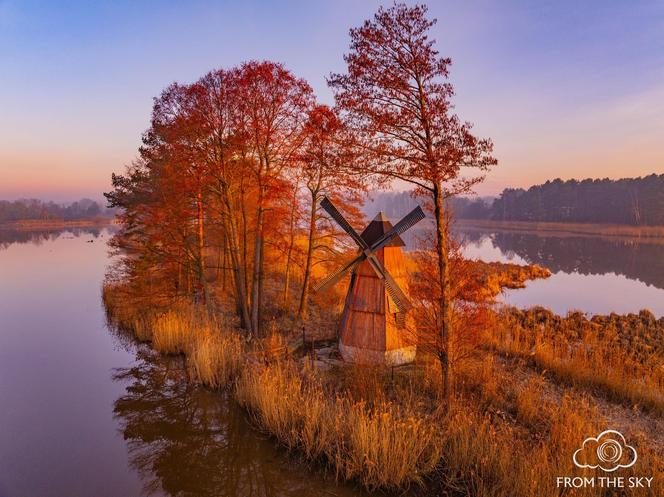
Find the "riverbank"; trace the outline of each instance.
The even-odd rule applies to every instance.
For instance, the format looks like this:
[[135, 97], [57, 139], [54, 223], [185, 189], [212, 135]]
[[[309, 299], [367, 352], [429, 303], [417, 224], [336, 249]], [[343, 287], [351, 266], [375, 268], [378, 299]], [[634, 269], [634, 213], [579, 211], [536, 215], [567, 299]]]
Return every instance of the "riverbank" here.
[[38, 230], [51, 230], [71, 228], [101, 227], [115, 224], [115, 218], [100, 217], [98, 218], [72, 220], [53, 219], [43, 220], [23, 220], [6, 223], [0, 223], [0, 230], [19, 230], [23, 231]]
[[594, 316], [589, 319], [581, 312], [571, 312], [566, 316], [559, 316], [542, 307], [535, 307], [525, 310], [508, 307], [501, 314], [500, 326], [490, 335], [487, 343], [500, 353], [525, 359], [536, 369], [555, 375], [558, 381], [588, 390], [609, 400], [630, 407], [652, 412], [659, 416], [664, 416], [664, 317], [657, 319], [650, 311], [644, 310], [637, 314]]
[[[165, 354], [181, 354], [185, 356], [190, 377], [212, 389], [228, 390], [238, 403], [247, 409], [257, 426], [289, 448], [299, 450], [306, 459], [329, 465], [339, 478], [359, 481], [368, 489], [401, 489], [413, 483], [422, 483], [425, 476], [435, 469], [440, 459], [440, 450], [435, 440], [441, 433], [437, 428], [439, 412], [421, 412], [421, 418], [412, 419], [412, 411], [383, 399], [373, 398], [371, 404], [353, 396], [335, 380], [335, 374], [315, 366], [316, 361], [308, 360], [304, 347], [288, 347], [285, 336], [277, 334], [258, 339], [248, 339], [221, 317], [210, 317], [203, 308], [184, 302], [158, 310], [129, 304], [131, 294], [125, 286], [114, 284], [104, 286], [103, 299], [111, 325], [132, 333], [139, 341], [149, 342], [154, 349]], [[354, 386], [368, 387], [368, 383], [361, 382]], [[430, 456], [424, 457], [424, 451], [431, 451]]]
[[[455, 393], [449, 405], [440, 398], [440, 374], [436, 360], [423, 352], [414, 365], [393, 369], [340, 363], [331, 348], [297, 346], [297, 337], [276, 329], [267, 337], [249, 339], [234, 327], [232, 317], [222, 314], [211, 316], [201, 308], [186, 302], [158, 305], [135, 295], [122, 284], [105, 285], [103, 297], [110, 323], [127, 330], [163, 353], [185, 355], [190, 377], [212, 389], [225, 389], [248, 411], [257, 427], [309, 461], [328, 466], [338, 478], [357, 481], [367, 488], [432, 495], [523, 496], [549, 496], [561, 494], [555, 486], [556, 475], [578, 474], [570, 457], [585, 438], [617, 423], [639, 452], [640, 466], [620, 474], [650, 474], [661, 484], [663, 453], [645, 431], [660, 428], [662, 380], [656, 363], [662, 359], [661, 349], [653, 347], [664, 328], [664, 320], [655, 320], [645, 312], [640, 315], [596, 317], [589, 321], [573, 314], [562, 319], [548, 312], [507, 310], [493, 314], [483, 341], [489, 347], [479, 348], [454, 367]], [[625, 490], [624, 495], [658, 495], [660, 486], [651, 489]], [[629, 422], [628, 414], [637, 412], [640, 423]], [[611, 389], [618, 382], [625, 383], [622, 390]], [[638, 382], [646, 373], [648, 385]], [[590, 490], [577, 495], [598, 495]], [[651, 402], [644, 401], [649, 390]]]
[[522, 265], [512, 263], [494, 262], [488, 262], [477, 260], [471, 262], [473, 279], [475, 280], [474, 286], [475, 290], [474, 295], [463, 296], [466, 298], [470, 297], [476, 301], [490, 301], [495, 302], [496, 297], [506, 289], [518, 289], [525, 288], [528, 281], [550, 278], [551, 274], [549, 270], [536, 264]]
[[484, 220], [458, 219], [454, 222], [459, 226], [465, 228], [476, 228], [484, 230], [507, 231], [533, 234], [535, 232], [546, 234], [548, 236], [595, 236], [614, 237], [645, 238], [655, 243], [664, 242], [664, 226], [644, 226], [640, 227], [624, 225], [580, 223], [563, 223], [541, 222]]

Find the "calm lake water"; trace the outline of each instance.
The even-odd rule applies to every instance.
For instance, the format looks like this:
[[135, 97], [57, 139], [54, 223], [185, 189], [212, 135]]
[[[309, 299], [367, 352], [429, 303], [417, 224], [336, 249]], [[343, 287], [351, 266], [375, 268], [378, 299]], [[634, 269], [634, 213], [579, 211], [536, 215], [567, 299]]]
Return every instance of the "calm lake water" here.
[[493, 231], [459, 226], [455, 227], [455, 235], [464, 245], [464, 253], [469, 257], [490, 261], [511, 262], [520, 264], [535, 263], [548, 268], [552, 273], [551, 278], [528, 282], [526, 289], [508, 290], [501, 301], [520, 307], [543, 305], [562, 315], [571, 310], [579, 310], [588, 314], [629, 313], [649, 308], [657, 317], [664, 316], [664, 239], [589, 236]]
[[0, 231], [0, 497], [130, 497], [142, 495], [193, 496], [310, 496], [319, 495], [354, 496], [363, 494], [350, 486], [341, 486], [306, 469], [250, 427], [244, 413], [230, 400], [186, 382], [181, 359], [162, 359], [107, 329], [99, 292], [108, 260], [106, 243], [110, 233], [105, 229], [51, 232]]
[[[356, 496], [362, 493], [350, 486], [341, 486], [299, 464], [250, 427], [244, 414], [232, 401], [186, 382], [181, 358], [163, 359], [107, 328], [99, 292], [108, 260], [106, 242], [111, 234], [106, 229], [57, 232], [0, 231], [0, 497], [124, 497], [150, 494], [174, 496]], [[542, 264], [554, 273], [551, 279], [531, 282], [526, 289], [507, 292], [504, 301], [521, 306], [540, 304], [562, 313], [575, 308], [589, 313], [634, 312], [647, 307], [659, 316], [664, 315], [664, 245], [629, 239], [492, 232], [458, 228], [455, 236], [464, 240], [466, 255], [491, 260]]]

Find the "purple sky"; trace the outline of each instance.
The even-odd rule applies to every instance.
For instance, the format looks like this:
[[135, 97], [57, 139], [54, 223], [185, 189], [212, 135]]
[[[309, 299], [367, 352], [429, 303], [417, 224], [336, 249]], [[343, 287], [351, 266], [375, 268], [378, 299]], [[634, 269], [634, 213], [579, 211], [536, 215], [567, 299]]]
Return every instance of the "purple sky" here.
[[[212, 68], [233, 65], [250, 58], [280, 60], [297, 75], [309, 80], [322, 102], [333, 102], [324, 77], [344, 69], [342, 57], [348, 46], [348, 30], [372, 15], [381, 1], [208, 2], [40, 2], [0, 0], [0, 198], [37, 197], [66, 201], [83, 196], [98, 198], [109, 186], [111, 171], [119, 171], [135, 157], [141, 133], [147, 126], [153, 97], [172, 81], [193, 81]], [[664, 172], [664, 1], [616, 1], [555, 2], [483, 1], [429, 1], [431, 14], [439, 19], [434, 33], [440, 53], [453, 58], [452, 81], [457, 89], [456, 103], [459, 116], [474, 123], [478, 134], [493, 138], [500, 163], [477, 192], [494, 195], [506, 186], [526, 186], [556, 177], [625, 177]]]

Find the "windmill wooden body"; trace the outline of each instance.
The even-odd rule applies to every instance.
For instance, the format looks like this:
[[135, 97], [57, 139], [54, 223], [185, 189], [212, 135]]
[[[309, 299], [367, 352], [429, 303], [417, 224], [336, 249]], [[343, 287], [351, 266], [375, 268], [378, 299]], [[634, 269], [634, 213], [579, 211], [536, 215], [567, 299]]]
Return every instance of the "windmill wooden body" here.
[[407, 278], [405, 258], [401, 248], [405, 245], [400, 237], [405, 231], [425, 217], [421, 209], [417, 207], [394, 226], [380, 213], [371, 222], [361, 234], [357, 233], [326, 197], [320, 204], [357, 243], [361, 253], [356, 258], [319, 284], [315, 290], [320, 291], [333, 285], [350, 272], [351, 277], [339, 328], [339, 348], [343, 358], [348, 361], [373, 363], [400, 364], [410, 362], [415, 358], [416, 348], [412, 334], [411, 318], [407, 315], [411, 305], [402, 288], [407, 288]]

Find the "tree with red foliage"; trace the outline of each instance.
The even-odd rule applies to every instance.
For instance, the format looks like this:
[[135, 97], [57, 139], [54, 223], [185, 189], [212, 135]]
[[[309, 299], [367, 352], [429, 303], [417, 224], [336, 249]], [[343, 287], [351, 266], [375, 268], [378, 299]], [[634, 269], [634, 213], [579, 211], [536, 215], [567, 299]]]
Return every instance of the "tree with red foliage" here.
[[429, 277], [438, 271], [438, 256], [430, 240], [423, 242], [423, 248], [414, 252], [412, 256], [417, 268], [409, 283], [409, 293], [414, 305], [414, 314], [416, 329], [410, 331], [411, 339], [417, 343], [418, 349], [439, 356], [445, 352], [449, 364], [448, 389], [453, 390], [453, 372], [459, 364], [476, 354], [481, 343], [482, 334], [491, 320], [491, 305], [494, 299], [484, 292], [484, 283], [475, 261], [469, 260], [463, 257], [459, 244], [451, 242], [448, 261], [450, 285], [448, 297], [455, 307], [448, 317], [451, 321], [450, 328], [455, 331], [450, 334], [447, 343], [441, 343], [440, 332], [443, 317], [440, 308], [436, 303], [442, 298], [442, 288], [436, 279]]
[[298, 222], [301, 217], [302, 206], [298, 197], [301, 185], [301, 172], [295, 169], [290, 180], [290, 193], [282, 199], [282, 203], [286, 205], [285, 225], [285, 229], [282, 235], [282, 241], [279, 245], [286, 257], [283, 292], [283, 306], [285, 311], [289, 312], [290, 308], [291, 286], [291, 277], [297, 256], [298, 251], [296, 240], [298, 229]]
[[235, 290], [236, 309], [243, 329], [250, 330], [250, 320], [246, 282], [246, 268], [241, 255], [239, 220], [236, 205], [236, 200], [243, 186], [242, 179], [250, 170], [247, 164], [245, 138], [239, 129], [241, 121], [240, 104], [239, 71], [235, 69], [220, 69], [211, 72], [200, 79], [194, 86], [196, 101], [194, 112], [197, 116], [196, 122], [199, 126], [197, 136], [198, 160], [205, 165], [209, 176], [208, 191], [218, 199], [219, 209], [217, 213], [220, 219], [224, 235], [224, 249], [228, 246]]
[[[448, 243], [445, 199], [452, 195], [467, 192], [484, 177], [483, 173], [498, 162], [491, 154], [493, 146], [490, 140], [477, 138], [471, 132], [471, 125], [460, 120], [453, 112], [451, 101], [454, 89], [447, 79], [451, 59], [440, 57], [428, 32], [436, 21], [428, 19], [426, 6], [420, 5], [409, 7], [404, 4], [396, 4], [387, 9], [381, 7], [372, 20], [367, 20], [361, 27], [350, 29], [350, 52], [344, 58], [348, 67], [347, 74], [333, 74], [329, 80], [338, 104], [358, 138], [357, 144], [375, 162], [364, 171], [414, 184], [419, 194], [426, 195], [432, 204], [436, 228], [437, 280], [440, 290], [437, 306], [440, 317], [439, 352], [445, 395], [449, 394], [449, 348], [452, 320]], [[478, 173], [475, 177], [462, 174], [464, 168], [474, 168]]]
[[285, 169], [293, 164], [293, 157], [302, 141], [302, 129], [307, 113], [313, 102], [313, 91], [305, 80], [297, 78], [280, 64], [268, 61], [260, 62], [252, 61], [243, 64], [239, 70], [239, 93], [242, 116], [241, 129], [247, 140], [250, 162], [257, 188], [257, 207], [255, 225], [254, 262], [251, 295], [251, 327], [254, 332], [259, 332], [263, 281], [264, 235], [265, 212], [269, 208], [271, 199], [282, 184], [280, 180]]
[[348, 136], [348, 131], [334, 110], [325, 105], [318, 105], [310, 111], [304, 129], [304, 141], [298, 156], [301, 169], [309, 199], [309, 215], [306, 257], [304, 267], [303, 282], [298, 311], [298, 318], [303, 319], [307, 314], [312, 266], [316, 252], [320, 250], [330, 250], [331, 243], [324, 243], [323, 239], [329, 239], [334, 230], [329, 225], [321, 237], [318, 233], [318, 224], [324, 219], [319, 203], [325, 195], [347, 212], [357, 214], [351, 206], [362, 203], [362, 194], [366, 189], [366, 183], [355, 169], [355, 155]]
[[209, 299], [205, 270], [204, 254], [205, 240], [205, 229], [204, 206], [208, 177], [206, 164], [200, 160], [197, 144], [198, 132], [200, 127], [199, 114], [195, 112], [195, 97], [194, 86], [174, 83], [167, 88], [154, 103], [150, 130], [145, 133], [141, 150], [141, 155], [147, 164], [153, 167], [158, 166], [162, 193], [170, 192], [164, 205], [173, 204], [184, 198], [185, 202], [181, 207], [187, 219], [181, 224], [184, 230], [189, 224], [188, 219], [195, 219], [196, 230], [194, 243], [185, 243], [185, 252], [194, 262], [196, 266], [198, 295], [205, 304]]

